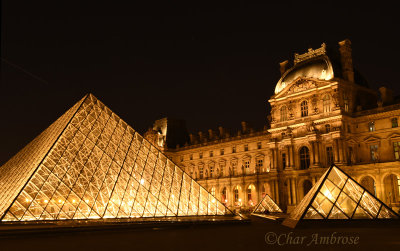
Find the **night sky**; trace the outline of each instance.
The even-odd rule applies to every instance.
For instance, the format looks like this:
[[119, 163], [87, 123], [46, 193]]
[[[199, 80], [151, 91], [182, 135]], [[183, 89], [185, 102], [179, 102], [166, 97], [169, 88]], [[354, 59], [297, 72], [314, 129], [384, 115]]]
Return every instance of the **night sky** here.
[[69, 1], [64, 6], [58, 0], [45, 3], [41, 1], [2, 1], [1, 30], [1, 78], [0, 105], [1, 112], [0, 135], [0, 165], [17, 152], [87, 93], [91, 92], [134, 128], [142, 133], [157, 119], [167, 116], [186, 120], [190, 132], [223, 126], [236, 131], [240, 126], [240, 121], [248, 121], [256, 128], [261, 128], [266, 124], [268, 108], [267, 100], [271, 95], [280, 76], [278, 63], [293, 57], [294, 52], [305, 53], [309, 47], [317, 48], [324, 42], [335, 47], [339, 41], [348, 38], [352, 41], [354, 64], [374, 88], [385, 85], [394, 89], [396, 94], [400, 94], [398, 79], [400, 53], [397, 8], [382, 1], [350, 5], [350, 1], [312, 1], [307, 4], [303, 1], [268, 4], [213, 5], [152, 2], [148, 5], [119, 5], [109, 1], [104, 5], [94, 2], [87, 4]]

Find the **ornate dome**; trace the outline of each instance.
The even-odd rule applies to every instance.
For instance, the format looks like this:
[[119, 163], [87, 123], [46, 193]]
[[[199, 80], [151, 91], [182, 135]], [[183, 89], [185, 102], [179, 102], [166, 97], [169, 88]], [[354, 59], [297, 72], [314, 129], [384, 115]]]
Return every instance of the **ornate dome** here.
[[329, 80], [334, 77], [334, 73], [332, 63], [326, 55], [315, 57], [298, 63], [284, 73], [278, 82], [275, 89], [275, 94], [277, 94], [281, 91], [293, 81], [299, 77], [312, 78], [322, 80]]

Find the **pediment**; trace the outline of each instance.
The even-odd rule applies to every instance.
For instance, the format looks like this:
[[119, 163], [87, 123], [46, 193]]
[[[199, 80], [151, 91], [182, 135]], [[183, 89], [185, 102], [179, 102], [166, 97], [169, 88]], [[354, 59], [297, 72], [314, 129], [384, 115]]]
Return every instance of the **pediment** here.
[[365, 140], [362, 141], [367, 142], [373, 142], [380, 141], [381, 139], [381, 138], [374, 136], [369, 136], [363, 139]]
[[392, 140], [399, 139], [400, 139], [400, 134], [398, 133], [394, 133], [390, 134], [387, 138]]
[[315, 81], [311, 79], [300, 77], [299, 77], [296, 79], [290, 84], [284, 88], [281, 92], [277, 94], [275, 98], [276, 98], [287, 96], [296, 93], [312, 89], [317, 87], [317, 85]]

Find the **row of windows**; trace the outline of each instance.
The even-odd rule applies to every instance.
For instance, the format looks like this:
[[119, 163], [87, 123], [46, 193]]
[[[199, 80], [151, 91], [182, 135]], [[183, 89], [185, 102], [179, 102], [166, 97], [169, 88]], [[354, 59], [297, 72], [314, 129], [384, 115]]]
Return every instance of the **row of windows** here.
[[[216, 177], [222, 177], [226, 175], [239, 175], [239, 172], [237, 163], [231, 163], [231, 165], [227, 171], [227, 172], [224, 171], [226, 167], [225, 165], [220, 164], [218, 168], [216, 170], [214, 165], [209, 165], [209, 169], [205, 169], [203, 165], [200, 165], [198, 170], [199, 172], [199, 178], [201, 179], [211, 177], [209, 178]], [[250, 171], [250, 160], [247, 160], [243, 162], [242, 170], [243, 168], [242, 173], [248, 174], [252, 173]], [[263, 172], [267, 171], [263, 168], [264, 166], [264, 160], [262, 159], [257, 159], [256, 162], [256, 170], [259, 171]], [[193, 178], [197, 178], [197, 173], [195, 172], [193, 177], [193, 170], [190, 170], [190, 173]]]
[[[247, 144], [245, 144], [243, 148], [244, 151], [249, 151], [249, 145]], [[261, 142], [257, 142], [257, 149], [261, 149], [262, 148], [262, 144]], [[231, 147], [232, 153], [236, 153], [237, 151], [237, 150], [236, 146]], [[214, 157], [214, 151], [212, 150], [210, 151], [209, 152], [209, 157]], [[223, 148], [221, 149], [220, 150], [220, 155], [224, 155], [225, 153], [225, 149]], [[202, 159], [204, 155], [203, 156], [203, 152], [200, 152], [199, 155], [199, 159]], [[184, 156], [180, 156], [180, 160], [181, 162], [184, 161]], [[193, 154], [190, 154], [189, 157], [190, 160], [193, 160]]]
[[[392, 118], [391, 120], [391, 124], [392, 128], [397, 128], [398, 126], [398, 118]], [[368, 128], [370, 132], [375, 131], [375, 123], [376, 122], [372, 121], [368, 123]]]

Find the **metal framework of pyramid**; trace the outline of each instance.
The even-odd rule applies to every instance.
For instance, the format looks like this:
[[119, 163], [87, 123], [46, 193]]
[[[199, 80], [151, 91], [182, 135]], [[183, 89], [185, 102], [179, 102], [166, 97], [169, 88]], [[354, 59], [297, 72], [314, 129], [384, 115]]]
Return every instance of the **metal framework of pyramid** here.
[[267, 193], [264, 197], [255, 208], [252, 214], [256, 214], [275, 213], [281, 213], [283, 212], [280, 208], [268, 194]]
[[300, 220], [345, 220], [368, 219], [399, 219], [399, 216], [391, 209], [343, 171], [333, 164], [322, 176], [288, 217], [283, 221], [283, 225], [294, 228]]
[[222, 215], [233, 214], [226, 207], [177, 166], [162, 153], [92, 95], [88, 94], [5, 164], [0, 169], [0, 221], [25, 221], [83, 219], [124, 218]]

